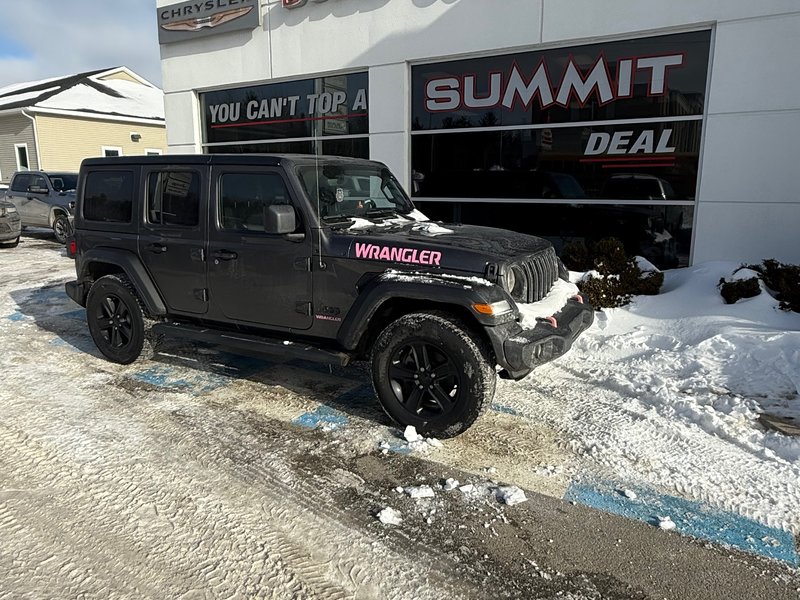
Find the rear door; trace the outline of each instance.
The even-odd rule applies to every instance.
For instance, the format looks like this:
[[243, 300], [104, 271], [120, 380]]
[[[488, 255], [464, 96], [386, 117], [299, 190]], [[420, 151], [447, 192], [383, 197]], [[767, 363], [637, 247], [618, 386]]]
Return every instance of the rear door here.
[[138, 245], [140, 256], [166, 303], [171, 313], [205, 314], [208, 307], [208, 297], [204, 233], [208, 190], [207, 168], [154, 166], [143, 168], [142, 183], [145, 198]]
[[[218, 166], [212, 169], [214, 204], [209, 220], [209, 284], [213, 312], [221, 318], [273, 328], [308, 329], [313, 324], [312, 309], [311, 236], [282, 170], [278, 168]], [[271, 204], [290, 205], [294, 207], [298, 225], [294, 233], [285, 235], [269, 234], [264, 231], [264, 211]]]

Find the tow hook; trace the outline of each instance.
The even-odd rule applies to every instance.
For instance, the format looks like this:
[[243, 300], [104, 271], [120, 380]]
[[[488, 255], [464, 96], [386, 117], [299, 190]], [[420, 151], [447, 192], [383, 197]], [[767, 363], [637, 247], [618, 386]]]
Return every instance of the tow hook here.
[[557, 320], [554, 316], [551, 316], [547, 317], [542, 317], [538, 319], [541, 322], [545, 322], [549, 323], [552, 327], [556, 329], [558, 328], [558, 324]]

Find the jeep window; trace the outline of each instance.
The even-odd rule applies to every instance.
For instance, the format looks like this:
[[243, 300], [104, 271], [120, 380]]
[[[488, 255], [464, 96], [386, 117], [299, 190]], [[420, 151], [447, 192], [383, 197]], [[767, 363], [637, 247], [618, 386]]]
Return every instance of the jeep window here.
[[83, 197], [83, 216], [88, 220], [94, 221], [128, 223], [131, 221], [133, 194], [133, 173], [129, 171], [97, 171], [87, 174]]
[[314, 207], [318, 206], [319, 214], [323, 220], [332, 220], [344, 218], [366, 218], [396, 214], [408, 214], [413, 210], [413, 206], [397, 181], [388, 169], [369, 164], [322, 163], [297, 167], [298, 176]]
[[219, 222], [221, 227], [226, 230], [246, 232], [263, 232], [265, 208], [270, 205], [288, 205], [292, 204], [285, 182], [278, 173], [243, 173], [224, 173], [220, 178], [220, 194], [221, 200], [219, 212]]
[[198, 225], [199, 219], [200, 191], [200, 174], [193, 171], [164, 171], [150, 173], [148, 180], [147, 211], [147, 221], [152, 224], [168, 226], [194, 227]]

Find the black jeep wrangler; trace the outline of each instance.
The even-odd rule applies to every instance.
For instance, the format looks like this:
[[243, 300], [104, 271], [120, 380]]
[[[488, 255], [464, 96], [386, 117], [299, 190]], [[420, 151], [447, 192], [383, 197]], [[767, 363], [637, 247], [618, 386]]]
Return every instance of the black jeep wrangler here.
[[541, 364], [566, 352], [577, 336], [593, 322], [593, 310], [581, 295], [566, 296], [555, 314], [522, 325], [521, 308], [541, 301], [567, 273], [548, 241], [508, 231], [430, 222], [416, 209], [389, 170], [382, 163], [335, 157], [292, 155], [173, 155], [169, 156], [87, 159], [81, 164], [73, 238], [67, 246], [76, 260], [77, 280], [66, 283], [67, 294], [87, 310], [88, 327], [99, 350], [112, 361], [127, 364], [137, 359], [148, 341], [165, 334], [218, 345], [242, 354], [296, 357], [341, 365], [360, 359], [370, 360], [374, 387], [384, 409], [394, 421], [440, 437], [455, 436], [468, 428], [493, 399], [498, 364], [501, 378], [520, 379]]

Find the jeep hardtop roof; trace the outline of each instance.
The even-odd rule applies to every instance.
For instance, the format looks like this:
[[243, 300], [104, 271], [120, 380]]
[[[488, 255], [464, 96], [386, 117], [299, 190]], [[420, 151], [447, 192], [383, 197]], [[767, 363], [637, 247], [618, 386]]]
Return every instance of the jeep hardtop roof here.
[[88, 167], [127, 165], [238, 165], [275, 166], [314, 165], [318, 162], [333, 163], [372, 164], [378, 166], [382, 164], [371, 160], [328, 155], [286, 154], [267, 154], [247, 153], [245, 154], [185, 154], [179, 155], [173, 154], [150, 156], [142, 156], [102, 157], [84, 159], [81, 164], [81, 168]]

